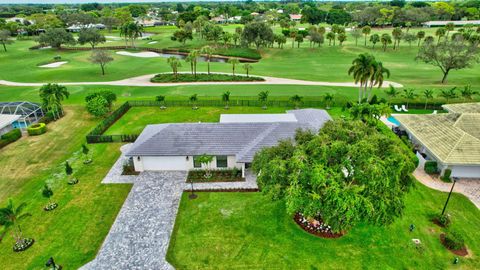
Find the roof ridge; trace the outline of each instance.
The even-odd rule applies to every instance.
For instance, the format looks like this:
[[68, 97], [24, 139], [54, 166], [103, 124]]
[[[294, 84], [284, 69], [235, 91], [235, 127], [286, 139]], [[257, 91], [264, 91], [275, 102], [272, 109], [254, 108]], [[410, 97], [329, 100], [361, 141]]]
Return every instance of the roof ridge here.
[[463, 134], [455, 144], [447, 155], [444, 160], [447, 161], [449, 157], [450, 157], [453, 152], [457, 147], [463, 139], [467, 133], [462, 130], [463, 132]]
[[[147, 125], [146, 129], [149, 126], [159, 126], [163, 127], [159, 130], [156, 130], [153, 134], [149, 136], [144, 140], [137, 145], [135, 145], [136, 143], [135, 141], [134, 144], [130, 148], [128, 152], [133, 152], [134, 149], [139, 147], [143, 145], [147, 142], [151, 140], [153, 137], [157, 135], [168, 126], [172, 124], [169, 123], [165, 123], [167, 124], [161, 124]], [[142, 134], [145, 130], [145, 128], [143, 132], [142, 130]], [[138, 138], [137, 139], [138, 141]]]
[[259, 143], [268, 135], [275, 129], [279, 126], [279, 123], [271, 123], [270, 126], [261, 133], [251, 142], [247, 145], [240, 151], [236, 155], [236, 159], [239, 160], [242, 158], [239, 158], [247, 153]]

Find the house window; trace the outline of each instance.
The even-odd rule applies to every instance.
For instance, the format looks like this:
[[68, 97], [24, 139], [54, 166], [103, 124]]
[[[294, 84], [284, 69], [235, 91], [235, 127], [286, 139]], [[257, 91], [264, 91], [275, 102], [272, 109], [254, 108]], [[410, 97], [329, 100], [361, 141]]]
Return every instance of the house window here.
[[227, 168], [228, 166], [227, 156], [216, 156], [217, 169], [218, 168]]
[[194, 156], [193, 158], [193, 162], [194, 168], [201, 168], [202, 166], [201, 162], [199, 160], [200, 156]]

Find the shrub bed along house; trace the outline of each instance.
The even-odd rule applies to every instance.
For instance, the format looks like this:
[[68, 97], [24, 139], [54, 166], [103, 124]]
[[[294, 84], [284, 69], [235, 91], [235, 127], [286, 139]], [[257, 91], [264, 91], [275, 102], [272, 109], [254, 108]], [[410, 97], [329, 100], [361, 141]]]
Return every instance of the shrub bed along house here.
[[17, 139], [21, 138], [22, 134], [20, 130], [21, 129], [14, 129], [4, 134], [0, 137], [0, 149], [13, 142], [19, 140]]
[[211, 175], [210, 177], [206, 177], [206, 170], [197, 169], [199, 170], [190, 170], [188, 174], [187, 182], [194, 182], [198, 183], [205, 182], [227, 182], [246, 181], [242, 176], [242, 171], [239, 169], [226, 169], [208, 170]]
[[27, 131], [30, 136], [35, 136], [43, 134], [47, 131], [47, 128], [45, 123], [37, 123], [32, 125], [27, 128]]
[[182, 82], [215, 82], [238, 81], [264, 81], [264, 79], [260, 77], [248, 76], [244, 76], [224, 74], [203, 74], [203, 73], [195, 75], [193, 74], [186, 74], [184, 73], [175, 75], [170, 73], [164, 73], [162, 74], [158, 74], [154, 76], [151, 80], [151, 82], [156, 83]]
[[450, 179], [451, 173], [451, 169], [446, 169], [441, 177], [441, 180], [445, 182], [451, 182], [451, 177]]

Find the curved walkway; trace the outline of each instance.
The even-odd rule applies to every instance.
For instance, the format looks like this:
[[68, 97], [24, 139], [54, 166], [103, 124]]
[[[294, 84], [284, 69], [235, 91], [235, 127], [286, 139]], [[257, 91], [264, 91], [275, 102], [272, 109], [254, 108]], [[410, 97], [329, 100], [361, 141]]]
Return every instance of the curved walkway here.
[[[174, 83], [153, 83], [149, 81], [155, 74], [149, 74], [116, 81], [98, 82], [61, 82], [62, 85], [100, 85], [123, 86], [138, 86], [153, 87], [170, 86], [193, 85], [268, 85], [301, 85], [324, 86], [353, 87], [358, 87], [359, 85], [352, 82], [333, 82], [311, 81], [293, 79], [263, 76], [257, 76], [265, 79], [265, 81], [249, 82], [196, 82]], [[3, 80], [0, 80], [0, 85], [11, 86], [41, 86], [46, 83], [35, 83], [15, 82]], [[397, 87], [403, 87], [403, 85], [395, 82], [385, 81], [382, 87], [386, 89], [390, 85]], [[218, 74], [230, 74], [228, 73], [215, 73]], [[245, 74], [237, 74], [241, 76]]]

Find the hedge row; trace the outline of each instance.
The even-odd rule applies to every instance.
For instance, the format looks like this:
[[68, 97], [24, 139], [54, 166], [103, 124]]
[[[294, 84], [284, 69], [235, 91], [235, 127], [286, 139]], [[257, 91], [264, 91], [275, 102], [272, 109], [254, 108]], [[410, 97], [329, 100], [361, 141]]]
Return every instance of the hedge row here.
[[193, 74], [187, 74], [183, 73], [175, 75], [170, 73], [161, 73], [163, 74], [158, 74], [151, 78], [151, 82], [156, 83], [184, 82], [225, 82], [230, 81], [234, 82], [241, 81], [264, 81], [266, 80], [260, 77], [250, 76], [233, 75], [227, 74], [206, 74], [200, 73], [195, 75]]
[[21, 129], [14, 129], [4, 134], [0, 137], [0, 149], [11, 143], [16, 141], [23, 136], [20, 130]]

